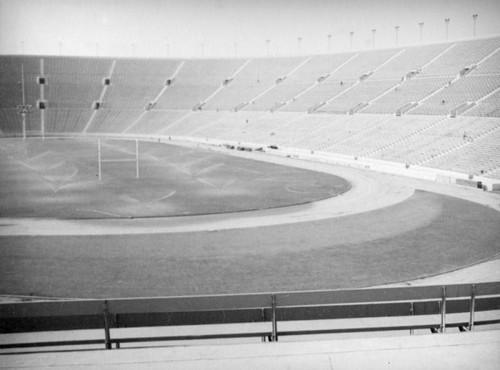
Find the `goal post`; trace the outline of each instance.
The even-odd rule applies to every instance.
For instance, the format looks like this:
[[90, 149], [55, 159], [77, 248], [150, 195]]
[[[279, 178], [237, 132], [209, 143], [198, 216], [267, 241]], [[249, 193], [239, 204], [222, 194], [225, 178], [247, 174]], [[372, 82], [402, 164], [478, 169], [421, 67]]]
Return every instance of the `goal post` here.
[[[97, 139], [98, 153], [98, 176], [99, 180], [102, 180], [102, 164], [106, 162], [135, 162], [136, 166], [136, 178], [139, 179], [139, 140], [135, 138], [135, 158], [129, 158], [109, 159], [103, 158], [102, 153], [101, 143], [101, 139]], [[124, 140], [122, 139], [105, 139], [108, 140]], [[128, 139], [123, 141], [129, 141]]]

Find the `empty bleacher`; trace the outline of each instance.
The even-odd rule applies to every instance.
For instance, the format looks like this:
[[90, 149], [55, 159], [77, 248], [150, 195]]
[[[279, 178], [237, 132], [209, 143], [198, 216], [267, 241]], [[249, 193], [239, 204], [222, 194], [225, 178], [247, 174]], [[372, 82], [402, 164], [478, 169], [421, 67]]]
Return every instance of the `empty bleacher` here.
[[[262, 110], [279, 109], [295, 97], [309, 89], [314, 88], [316, 83], [322, 82], [328, 78], [330, 74], [349, 60], [355, 54], [340, 54], [338, 55], [314, 56], [310, 58], [298, 68], [288, 75], [284, 80], [277, 84], [268, 92], [253, 102], [250, 109], [257, 110]], [[310, 103], [306, 103], [299, 109], [297, 109], [296, 99], [290, 102], [295, 106], [290, 110], [302, 110], [304, 111], [317, 102], [323, 100], [314, 100]], [[324, 101], [331, 95], [327, 94]]]
[[231, 126], [231, 129], [224, 132], [219, 131], [219, 138], [262, 144], [275, 144], [274, 139], [275, 130], [278, 131], [281, 127], [285, 126], [297, 116], [295, 113], [283, 112], [275, 112], [271, 113], [267, 112], [246, 112], [242, 111], [236, 113], [234, 118], [230, 120], [236, 123]]
[[223, 89], [206, 104], [205, 109], [234, 109], [240, 106], [243, 108], [243, 104], [249, 103], [260, 94], [273, 87], [278, 79], [286, 75], [305, 61], [305, 58], [270, 58], [266, 59], [253, 59], [245, 65], [228, 85]]
[[191, 109], [198, 104], [203, 102], [223, 84], [223, 81], [231, 77], [243, 64], [244, 60], [210, 60], [186, 61], [179, 70], [171, 83], [165, 91], [159, 98], [155, 107], [159, 109]]
[[[290, 147], [374, 158], [491, 176], [497, 174], [500, 161], [496, 155], [500, 149], [493, 143], [497, 140], [500, 112], [500, 37], [403, 48], [317, 56], [249, 59], [175, 60], [0, 56], [0, 136], [18, 136], [22, 134], [21, 116], [16, 109], [22, 102], [21, 64], [24, 68], [26, 103], [33, 107], [26, 117], [28, 135], [39, 135], [43, 125], [47, 134], [70, 133], [116, 133], [184, 136]], [[36, 102], [42, 99], [47, 102], [44, 110], [39, 109]], [[46, 79], [41, 84], [38, 77]]]
[[73, 58], [43, 57], [44, 71], [44, 76], [46, 77], [45, 92], [45, 99], [48, 103], [49, 109], [66, 108], [91, 108], [93, 102], [98, 100], [102, 91], [104, 78], [108, 76], [109, 71], [111, 67], [111, 61], [105, 59]]
[[468, 102], [475, 102], [500, 87], [500, 75], [484, 75], [474, 76], [470, 75], [459, 79], [449, 85], [445, 85], [443, 89], [425, 101], [423, 104], [411, 111], [411, 114], [442, 115], [447, 115], [453, 110]]
[[[431, 159], [471, 141], [495, 128], [495, 122], [484, 122], [480, 119], [476, 118], [463, 118], [459, 119], [447, 119], [439, 121], [437, 125], [431, 125], [428, 129], [417, 132], [403, 140], [385, 149], [383, 152], [384, 159], [402, 163], [417, 164]], [[382, 156], [382, 151], [371, 156], [376, 158]]]
[[349, 63], [345, 64], [330, 75], [333, 79], [344, 80], [358, 79], [365, 73], [375, 72], [377, 69], [382, 68], [385, 63], [389, 63], [392, 58], [397, 56], [402, 51], [399, 49], [386, 49], [388, 50], [366, 51], [368, 52], [358, 53]]
[[411, 72], [420, 72], [424, 66], [445, 51], [449, 46], [449, 44], [438, 44], [436, 45], [427, 45], [410, 48], [406, 48], [394, 58], [375, 72], [372, 77], [374, 79], [400, 79], [407, 76]]
[[127, 127], [124, 132], [131, 134], [135, 133], [138, 134], [157, 134], [169, 124], [182, 117], [190, 113], [189, 111], [183, 110], [158, 110], [154, 109], [156, 110], [151, 110], [145, 114], [137, 121]]
[[50, 108], [46, 110], [45, 121], [45, 130], [49, 133], [81, 133], [89, 121], [92, 115], [92, 110], [88, 109], [74, 108]]
[[296, 97], [280, 110], [289, 111], [304, 112], [311, 108], [320, 106], [330, 99], [338, 95], [355, 84], [356, 80], [337, 80], [329, 79], [317, 85]]
[[490, 38], [492, 39], [473, 40], [458, 42], [445, 53], [440, 56], [437, 60], [422, 71], [421, 76], [455, 77], [462, 69], [476, 64], [500, 47], [500, 38]]
[[15, 108], [23, 102], [22, 91], [22, 65], [24, 68], [25, 97], [25, 103], [35, 107], [36, 103], [40, 98], [40, 88], [37, 82], [37, 77], [41, 75], [40, 70], [40, 59], [27, 57], [1, 56], [0, 59], [0, 108]]
[[489, 75], [500, 74], [498, 67], [500, 64], [500, 44], [499, 48], [492, 54], [487, 58], [482, 61], [469, 75]]
[[[1, 125], [0, 129], [2, 133], [2, 136], [18, 136], [22, 135], [22, 126], [21, 115], [17, 113], [16, 109], [12, 108], [0, 108], [0, 119]], [[27, 115], [27, 120], [30, 119], [31, 115]]]
[[[335, 144], [328, 148], [328, 151], [348, 154], [361, 157], [362, 156], [383, 159], [387, 159], [385, 153], [385, 149], [390, 147], [396, 143], [415, 133], [428, 127], [443, 119], [443, 117], [437, 116], [411, 116], [393, 117], [381, 116], [387, 118], [381, 120], [379, 124], [350, 137], [343, 141]], [[350, 120], [348, 124], [356, 120], [356, 116], [350, 116]]]
[[180, 62], [176, 61], [162, 60], [118, 59], [110, 76], [110, 84], [103, 100], [103, 107], [107, 109], [144, 109], [161, 91], [165, 85], [165, 81], [173, 74]]
[[[18, 132], [22, 132], [20, 115], [16, 116], [15, 114], [17, 107], [23, 104], [22, 70], [24, 70], [24, 86], [25, 104], [31, 106], [31, 113], [26, 115], [26, 128], [27, 132], [37, 136], [40, 131], [40, 113], [37, 107], [37, 103], [40, 99], [40, 86], [37, 78], [41, 76], [40, 67], [40, 58], [35, 58], [12, 56], [2, 56], [0, 59], [0, 109], [7, 109], [3, 114], [4, 119], [19, 121]], [[10, 132], [15, 133], [16, 123], [9, 123], [10, 128], [2, 129], [3, 133]]]
[[407, 104], [413, 102], [418, 102], [444, 86], [451, 80], [445, 77], [440, 77], [438, 78], [414, 78], [397, 85], [389, 92], [373, 101], [371, 104], [360, 111], [364, 113], [386, 113], [390, 114], [395, 113], [398, 109], [403, 107]]
[[457, 149], [443, 154], [423, 164], [428, 167], [437, 168], [456, 171], [474, 175], [485, 175], [489, 177], [500, 178], [499, 163], [500, 165], [500, 127], [498, 120], [489, 118], [474, 118], [470, 117], [465, 123], [464, 132], [463, 136], [457, 140], [463, 142]]
[[161, 132], [166, 135], [181, 136], [200, 136], [195, 134], [198, 132], [202, 132], [203, 128], [212, 126], [217, 123], [218, 119], [222, 118], [227, 112], [217, 111], [194, 111], [172, 122], [172, 124], [166, 126]]
[[99, 109], [95, 114], [86, 131], [89, 133], [121, 133], [135, 121], [144, 111], [137, 109]]
[[338, 113], [347, 113], [359, 104], [366, 103], [366, 104], [380, 95], [386, 92], [398, 84], [399, 80], [367, 80], [356, 84], [353, 88], [333, 99], [327, 104], [319, 109], [319, 111]]
[[287, 84], [283, 83], [275, 86], [268, 92], [245, 107], [243, 108], [246, 110], [261, 110], [259, 111], [276, 110], [282, 106], [288, 101], [311, 86], [310, 84], [302, 84], [298, 83], [294, 84]]
[[464, 113], [464, 115], [469, 116], [495, 117], [500, 117], [500, 89], [498, 89], [492, 93], [483, 100], [482, 100], [476, 105], [471, 109]]

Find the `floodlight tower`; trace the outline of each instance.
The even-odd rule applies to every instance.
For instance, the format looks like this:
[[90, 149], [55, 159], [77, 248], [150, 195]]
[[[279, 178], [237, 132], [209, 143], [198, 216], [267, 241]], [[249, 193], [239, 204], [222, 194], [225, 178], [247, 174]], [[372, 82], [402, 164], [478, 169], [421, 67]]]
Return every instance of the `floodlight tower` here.
[[445, 21], [446, 28], [445, 37], [446, 42], [448, 39], [448, 30], [449, 26], [450, 18], [446, 18]]
[[375, 47], [375, 39], [376, 29], [372, 29], [372, 49], [376, 48]]
[[25, 99], [25, 92], [24, 71], [24, 66], [25, 65], [21, 64], [21, 74], [22, 94], [22, 104], [17, 106], [17, 112], [21, 115], [22, 119], [22, 130], [23, 140], [26, 140], [26, 115], [31, 112], [32, 105], [27, 105]]
[[298, 45], [298, 55], [300, 55], [301, 49], [301, 45], [302, 37], [298, 37], [297, 39]]
[[331, 44], [332, 34], [328, 34], [327, 36], [328, 42], [328, 52], [331, 52]]
[[395, 27], [395, 43], [397, 47], [398, 45], [398, 32], [400, 27], [401, 26], [397, 25]]
[[476, 24], [478, 16], [478, 14], [474, 14], [472, 15], [473, 19], [473, 36], [475, 39], [476, 35]]
[[420, 43], [422, 43], [422, 36], [423, 32], [424, 22], [419, 22], [420, 32]]
[[350, 34], [350, 50], [352, 50], [353, 44], [353, 39], [354, 31], [350, 31], [349, 36]]

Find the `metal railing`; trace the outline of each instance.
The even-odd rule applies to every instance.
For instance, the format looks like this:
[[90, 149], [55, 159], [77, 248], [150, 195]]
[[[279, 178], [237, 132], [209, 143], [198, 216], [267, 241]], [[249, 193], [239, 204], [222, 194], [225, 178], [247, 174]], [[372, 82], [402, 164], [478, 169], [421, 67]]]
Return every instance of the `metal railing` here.
[[[436, 286], [376, 288], [366, 289], [227, 295], [157, 298], [27, 302], [0, 304], [0, 334], [73, 330], [103, 329], [104, 335], [101, 339], [18, 341], [10, 343], [4, 338], [0, 344], [0, 349], [72, 345], [103, 344], [106, 349], [111, 349], [113, 344], [156, 341], [162, 341], [256, 337], [267, 338], [271, 341], [277, 341], [279, 336], [314, 334], [429, 329], [434, 332], [445, 333], [447, 327], [458, 327], [462, 330], [473, 330], [475, 325], [482, 325], [500, 323], [500, 315], [486, 319], [476, 319], [476, 312], [500, 310], [500, 282]], [[188, 335], [144, 336], [132, 335], [112, 338], [111, 329], [202, 325], [233, 324], [239, 323], [270, 323], [267, 330], [246, 330], [236, 326], [232, 332], [214, 331], [210, 333]], [[317, 328], [300, 326], [292, 329], [278, 330], [278, 323], [314, 320], [334, 320], [338, 319], [374, 319], [371, 325], [344, 325], [340, 327]], [[449, 318], [448, 314], [468, 314], [468, 320]], [[376, 318], [398, 319], [381, 324]], [[414, 318], [429, 317], [430, 321], [422, 322]]]

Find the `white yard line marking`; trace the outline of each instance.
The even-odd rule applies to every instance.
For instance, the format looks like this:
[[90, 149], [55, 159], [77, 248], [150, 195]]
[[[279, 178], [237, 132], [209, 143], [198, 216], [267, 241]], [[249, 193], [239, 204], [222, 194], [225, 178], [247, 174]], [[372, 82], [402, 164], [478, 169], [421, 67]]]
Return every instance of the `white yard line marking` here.
[[289, 186], [285, 186], [285, 190], [286, 190], [291, 193], [303, 194], [308, 193], [312, 193], [309, 191], [301, 191], [290, 189]]
[[176, 190], [173, 190], [173, 191], [166, 195], [160, 198], [153, 201], [151, 202], [155, 202], [160, 201], [164, 199], [166, 199], [172, 196], [176, 193]]
[[225, 188], [233, 184], [233, 182], [234, 184], [236, 180], [232, 179], [234, 180], [229, 180], [225, 185], [224, 183], [223, 188]]
[[86, 209], [78, 209], [78, 208], [75, 210], [80, 211], [89, 212], [93, 212], [103, 214], [112, 216], [122, 218], [128, 216], [125, 216], [109, 212], [96, 210]]
[[213, 171], [213, 170], [218, 168], [224, 166], [224, 163], [216, 163], [201, 170], [196, 174], [198, 175], [205, 174], [209, 172]]
[[196, 180], [207, 185], [212, 186], [210, 187], [215, 187], [215, 185], [206, 180], [200, 178], [196, 178]]

